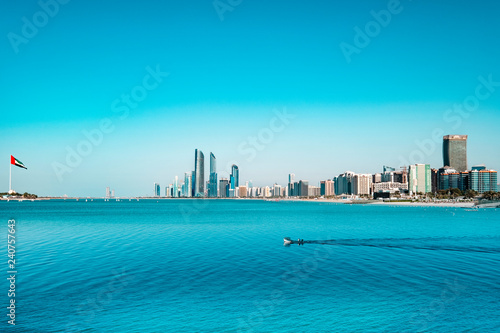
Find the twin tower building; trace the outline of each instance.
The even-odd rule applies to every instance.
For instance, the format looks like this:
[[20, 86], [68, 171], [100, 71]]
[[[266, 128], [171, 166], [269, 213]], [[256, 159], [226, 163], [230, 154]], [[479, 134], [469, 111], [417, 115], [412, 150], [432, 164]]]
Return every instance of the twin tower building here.
[[205, 180], [204, 155], [202, 151], [198, 149], [195, 149], [195, 169], [191, 174], [187, 173], [185, 175], [185, 180], [183, 185], [184, 189], [179, 195], [189, 197], [230, 197], [239, 186], [239, 169], [237, 165], [232, 164], [230, 179], [221, 178], [219, 186], [218, 181], [217, 166], [216, 168], [217, 161], [215, 156], [211, 151], [210, 156], [210, 168], [209, 179], [207, 185], [207, 191], [205, 194]]

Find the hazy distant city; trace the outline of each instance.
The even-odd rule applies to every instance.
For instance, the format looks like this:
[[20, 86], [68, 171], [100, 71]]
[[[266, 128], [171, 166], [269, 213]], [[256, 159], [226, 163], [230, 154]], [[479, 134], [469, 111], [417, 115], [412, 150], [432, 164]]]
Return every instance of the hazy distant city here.
[[[240, 181], [240, 171], [238, 165], [232, 164], [229, 178], [219, 177], [217, 171], [217, 158], [213, 152], [209, 154], [210, 159], [209, 178], [205, 180], [205, 154], [200, 150], [196, 148], [194, 159], [194, 171], [185, 172], [184, 178], [174, 177], [173, 182], [162, 188], [161, 183], [153, 183], [152, 197], [181, 198], [309, 198], [327, 197], [374, 198], [410, 197], [431, 194], [454, 192], [464, 196], [472, 197], [481, 194], [498, 191], [497, 176], [497, 171], [488, 169], [485, 165], [476, 165], [469, 168], [467, 160], [467, 135], [445, 135], [443, 139], [443, 166], [438, 169], [432, 167], [428, 164], [417, 164], [396, 167], [388, 166], [382, 166], [380, 173], [372, 174], [365, 174], [348, 171], [330, 179], [322, 180], [317, 185], [309, 184], [309, 180], [297, 179], [293, 173], [288, 174], [288, 183], [283, 186], [276, 183], [268, 186], [254, 187], [251, 180]], [[115, 198], [115, 192], [108, 187], [106, 191], [106, 198]]]

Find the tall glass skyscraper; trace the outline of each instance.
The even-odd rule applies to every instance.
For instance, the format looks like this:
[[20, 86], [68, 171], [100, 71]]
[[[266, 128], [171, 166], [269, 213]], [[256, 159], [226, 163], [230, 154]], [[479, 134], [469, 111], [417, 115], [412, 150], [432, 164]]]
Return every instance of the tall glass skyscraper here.
[[178, 176], [175, 176], [174, 182], [173, 185], [173, 195], [171, 196], [175, 197], [178, 197]]
[[234, 164], [233, 163], [231, 170], [230, 184], [230, 188], [234, 190], [237, 187], [239, 187], [239, 167]]
[[448, 166], [460, 172], [467, 171], [467, 135], [448, 135], [443, 137], [443, 156], [444, 166]]
[[204, 157], [203, 153], [199, 150], [195, 148], [195, 171], [194, 169], [195, 178], [193, 182], [194, 186], [194, 196], [197, 197], [203, 197], [204, 195]]
[[184, 182], [184, 191], [183, 195], [186, 197], [191, 197], [192, 195], [192, 174], [191, 172], [187, 172], [185, 173]]
[[210, 154], [210, 172], [209, 179], [208, 196], [211, 197], [217, 197], [217, 181], [216, 162], [216, 158], [212, 152]]

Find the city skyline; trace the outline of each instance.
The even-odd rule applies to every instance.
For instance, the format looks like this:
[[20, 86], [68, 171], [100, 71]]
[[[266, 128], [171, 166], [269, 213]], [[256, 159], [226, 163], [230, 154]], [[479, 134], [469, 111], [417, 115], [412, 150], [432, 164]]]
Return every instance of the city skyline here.
[[[491, 191], [497, 192], [500, 187], [498, 183], [497, 171], [482, 165], [474, 165], [468, 170], [467, 149], [467, 135], [458, 135], [454, 134], [443, 136], [442, 146], [443, 166], [438, 169], [432, 168], [430, 164], [418, 163], [402, 166], [399, 172], [394, 167], [383, 165], [382, 172], [370, 174], [362, 174], [351, 171], [318, 182], [318, 186], [310, 184], [308, 180], [301, 179], [295, 183], [295, 173], [288, 173], [288, 184], [282, 187], [277, 181], [272, 185], [252, 187], [252, 180], [247, 180], [244, 186], [240, 187], [239, 167], [233, 163], [229, 179], [222, 177], [217, 184], [217, 171], [215, 154], [210, 153], [210, 163], [209, 180], [204, 183], [206, 187], [191, 183], [191, 178], [185, 177], [184, 183], [179, 188], [177, 182], [179, 176], [175, 176], [174, 183], [165, 187], [165, 197], [207, 197], [211, 198], [254, 197], [310, 197], [335, 195], [373, 196], [392, 195], [406, 193], [410, 195], [418, 194], [437, 193], [441, 190], [450, 190], [457, 189], [464, 193], [468, 190], [473, 190], [480, 194]], [[195, 148], [195, 171], [184, 173], [195, 178], [199, 177], [199, 165], [202, 165], [201, 178], [204, 179], [203, 166], [203, 152]], [[158, 198], [157, 183], [155, 183], [154, 196]], [[108, 198], [109, 186], [105, 191]]]
[[[102, 196], [107, 185], [123, 196], [150, 195], [152, 183], [170, 184], [178, 174], [180, 183], [185, 172], [193, 169], [192, 150], [199, 149], [207, 154], [214, 152], [217, 157], [218, 179], [229, 178], [233, 163], [239, 167], [241, 180], [252, 180], [256, 186], [278, 183], [284, 186], [289, 172], [313, 185], [352, 169], [362, 173], [377, 173], [383, 165], [398, 167], [415, 163], [427, 163], [436, 168], [442, 167], [442, 136], [451, 133], [467, 133], [469, 165], [484, 164], [495, 170], [500, 170], [500, 155], [496, 154], [500, 140], [500, 73], [497, 66], [500, 48], [495, 42], [500, 36], [500, 4], [492, 2], [478, 4], [446, 0], [438, 3], [401, 1], [393, 8], [386, 2], [333, 3], [321, 0], [310, 4], [294, 2], [244, 2], [221, 15], [210, 2], [192, 4], [149, 1], [117, 5], [92, 2], [59, 4], [57, 13], [29, 34], [27, 26], [44, 11], [38, 2], [9, 2], [0, 16], [0, 32], [4, 37], [0, 43], [4, 57], [0, 87], [3, 91], [0, 156], [14, 155], [31, 167], [27, 172], [13, 171], [13, 189], [45, 196]], [[0, 186], [7, 191], [9, 167], [6, 162], [0, 169]]]

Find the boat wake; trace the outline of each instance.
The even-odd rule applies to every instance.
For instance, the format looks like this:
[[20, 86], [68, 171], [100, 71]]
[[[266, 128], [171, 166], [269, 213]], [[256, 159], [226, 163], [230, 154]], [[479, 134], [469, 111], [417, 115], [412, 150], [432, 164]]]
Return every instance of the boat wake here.
[[[467, 246], [470, 240], [465, 237], [463, 238], [388, 238], [356, 239], [342, 239], [320, 240], [302, 240], [300, 244], [314, 244], [340, 246], [357, 246], [381, 248], [410, 249], [425, 250], [448, 251], [469, 252], [492, 253], [500, 253], [500, 248], [498, 247], [479, 246], [475, 245]], [[470, 243], [477, 244], [477, 239], [476, 241]]]

